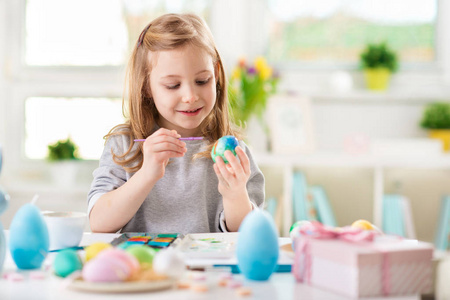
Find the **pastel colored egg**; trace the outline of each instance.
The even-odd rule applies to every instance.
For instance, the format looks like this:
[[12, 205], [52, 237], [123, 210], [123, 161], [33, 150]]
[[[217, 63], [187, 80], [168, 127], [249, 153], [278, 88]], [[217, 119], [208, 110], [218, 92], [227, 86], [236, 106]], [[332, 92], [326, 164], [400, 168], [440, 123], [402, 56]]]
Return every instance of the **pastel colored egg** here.
[[102, 257], [97, 257], [87, 262], [82, 270], [82, 274], [83, 280], [90, 282], [120, 282], [126, 280], [130, 276], [132, 272], [130, 268], [126, 263], [121, 260], [116, 259], [113, 257], [106, 256]]
[[150, 247], [149, 246], [141, 245], [134, 245], [129, 247], [124, 251], [126, 251], [135, 257], [139, 262], [140, 266], [144, 269], [148, 269], [152, 267], [152, 265], [153, 259], [156, 253], [156, 251]]
[[275, 270], [279, 255], [278, 236], [274, 221], [269, 213], [260, 209], [253, 209], [244, 219], [240, 226], [237, 244], [236, 254], [238, 262], [238, 266], [243, 275], [248, 279], [255, 280], [267, 280]]
[[365, 220], [361, 219], [352, 223], [351, 227], [358, 228], [365, 230], [373, 230], [374, 228], [374, 226], [369, 222]]
[[25, 204], [18, 210], [13, 219], [10, 226], [9, 237], [9, 247], [11, 256], [19, 269], [33, 269], [40, 268], [49, 250], [49, 236], [47, 227], [38, 208], [32, 204]]
[[112, 247], [112, 245], [108, 243], [102, 242], [98, 242], [94, 243], [85, 248], [86, 254], [86, 261], [88, 261], [92, 259], [97, 256], [100, 252], [104, 250]]
[[295, 237], [300, 236], [300, 229], [304, 228], [306, 226], [311, 226], [311, 222], [306, 220], [299, 220], [301, 221], [297, 221], [290, 227], [289, 234], [290, 237], [292, 242], [291, 247], [292, 245], [292, 249], [295, 249]]
[[66, 249], [61, 251], [57, 253], [53, 262], [53, 268], [56, 275], [62, 277], [66, 277], [74, 272], [74, 271], [81, 270], [83, 266], [82, 262], [79, 256], [75, 250], [70, 249]]
[[166, 248], [168, 249], [163, 249], [158, 252], [155, 256], [153, 260], [153, 270], [157, 273], [175, 278], [179, 278], [183, 275], [186, 270], [186, 265], [184, 260], [181, 254], [177, 251], [172, 248]]
[[224, 154], [226, 150], [229, 150], [236, 156], [235, 148], [239, 145], [238, 141], [235, 136], [227, 135], [229, 136], [224, 136], [217, 140], [213, 147], [211, 151], [211, 156], [214, 162], [216, 162], [216, 157], [220, 156], [227, 165], [228, 161], [227, 159], [226, 159]]
[[105, 250], [98, 254], [97, 258], [105, 257], [109, 257], [113, 259], [120, 260], [127, 264], [131, 271], [134, 272], [138, 271], [140, 269], [140, 265], [138, 260], [132, 255], [124, 250], [119, 248], [111, 248]]
[[299, 235], [299, 231], [305, 226], [310, 226], [311, 224], [311, 222], [306, 220], [299, 220], [301, 221], [296, 221], [290, 228], [289, 232], [291, 240], [292, 239], [294, 239], [294, 237]]

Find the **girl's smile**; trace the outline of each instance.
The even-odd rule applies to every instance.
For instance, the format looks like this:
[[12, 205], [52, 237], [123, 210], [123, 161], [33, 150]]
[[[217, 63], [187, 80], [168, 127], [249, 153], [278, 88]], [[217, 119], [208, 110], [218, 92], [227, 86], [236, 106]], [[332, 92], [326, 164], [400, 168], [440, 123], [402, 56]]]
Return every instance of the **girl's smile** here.
[[196, 109], [181, 111], [177, 111], [180, 113], [187, 116], [194, 116], [198, 115], [203, 108], [204, 107], [199, 107], [201, 108]]

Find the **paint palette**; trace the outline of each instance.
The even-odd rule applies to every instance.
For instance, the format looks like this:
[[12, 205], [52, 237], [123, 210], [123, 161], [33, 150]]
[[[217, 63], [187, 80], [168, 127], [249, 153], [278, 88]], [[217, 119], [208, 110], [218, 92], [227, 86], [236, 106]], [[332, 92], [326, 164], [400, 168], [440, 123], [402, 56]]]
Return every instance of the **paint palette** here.
[[232, 258], [235, 254], [238, 233], [205, 233], [203, 234], [187, 234], [176, 247], [188, 258]]
[[127, 232], [129, 233], [124, 233], [120, 236], [114, 239], [111, 243], [114, 246], [124, 247], [125, 248], [132, 245], [145, 245], [155, 249], [160, 249], [169, 247], [176, 244], [182, 237], [182, 235], [177, 233], [159, 233]]

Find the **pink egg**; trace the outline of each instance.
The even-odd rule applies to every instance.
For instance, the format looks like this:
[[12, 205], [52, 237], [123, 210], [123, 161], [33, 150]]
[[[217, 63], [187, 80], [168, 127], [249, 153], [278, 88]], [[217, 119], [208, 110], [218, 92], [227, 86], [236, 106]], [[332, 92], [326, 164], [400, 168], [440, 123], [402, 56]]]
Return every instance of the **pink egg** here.
[[139, 262], [135, 257], [124, 250], [117, 248], [111, 248], [103, 251], [97, 256], [102, 257], [110, 257], [108, 258], [119, 260], [123, 262], [128, 265], [131, 271], [131, 272], [135, 272], [139, 270], [140, 266]]
[[124, 262], [113, 257], [107, 256], [102, 257], [97, 257], [87, 262], [84, 267], [82, 271], [82, 276], [85, 281], [92, 282], [118, 282], [123, 281], [128, 278], [131, 274], [131, 270], [129, 266]]

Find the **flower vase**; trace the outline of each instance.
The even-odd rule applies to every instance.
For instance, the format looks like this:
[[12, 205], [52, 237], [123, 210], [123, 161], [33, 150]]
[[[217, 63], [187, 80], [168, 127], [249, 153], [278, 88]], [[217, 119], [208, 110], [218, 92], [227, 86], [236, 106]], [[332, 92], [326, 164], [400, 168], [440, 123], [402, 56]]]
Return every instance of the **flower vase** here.
[[271, 148], [271, 141], [267, 131], [264, 127], [264, 120], [260, 121], [256, 116], [250, 118], [247, 124], [245, 135], [246, 135], [246, 143], [251, 146], [254, 151], [258, 153], [266, 153], [270, 152]]

